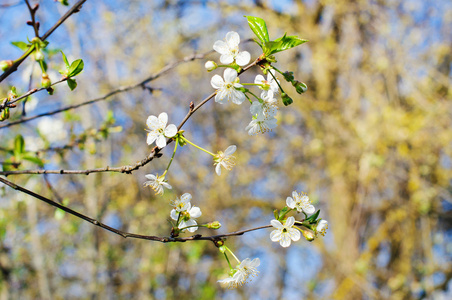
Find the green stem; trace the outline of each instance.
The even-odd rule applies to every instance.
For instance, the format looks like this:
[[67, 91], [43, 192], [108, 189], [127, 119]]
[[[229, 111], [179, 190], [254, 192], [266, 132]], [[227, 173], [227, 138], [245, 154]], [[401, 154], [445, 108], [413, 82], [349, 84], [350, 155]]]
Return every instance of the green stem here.
[[239, 265], [241, 262], [235, 255], [228, 247], [225, 247], [228, 252], [229, 250], [229, 252], [237, 261]]
[[175, 156], [178, 145], [178, 139], [176, 139], [176, 141], [173, 153], [168, 165], [165, 171], [162, 176], [165, 176], [168, 171]]
[[224, 254], [230, 268], [230, 270], [233, 270], [234, 269], [231, 264], [229, 258], [228, 258], [226, 253], [224, 251], [223, 255]]
[[280, 85], [278, 81], [271, 71], [270, 69], [268, 72], [273, 78], [279, 87], [282, 93], [285, 93], [283, 89]]
[[253, 96], [261, 103], [263, 103], [263, 99], [261, 99], [261, 98], [256, 96], [255, 94], [248, 90], [247, 92], [251, 94]]
[[216, 155], [209, 151], [202, 148], [191, 142], [183, 136], [181, 136], [182, 139], [191, 145], [215, 157]]
[[245, 85], [258, 86], [263, 87], [263, 84], [249, 83], [242, 83], [240, 84]]

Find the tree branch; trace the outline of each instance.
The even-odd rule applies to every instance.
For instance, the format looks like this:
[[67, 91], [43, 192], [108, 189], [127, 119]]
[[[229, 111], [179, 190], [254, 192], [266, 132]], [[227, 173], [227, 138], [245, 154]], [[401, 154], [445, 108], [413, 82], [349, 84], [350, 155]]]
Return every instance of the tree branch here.
[[[45, 40], [67, 19], [73, 14], [78, 12], [84, 2], [88, 1], [86, 0], [79, 0], [72, 8], [68, 10], [68, 12], [59, 19], [41, 38], [41, 40]], [[20, 58], [16, 60], [14, 64], [6, 71], [1, 75], [0, 76], [0, 83], [12, 73], [16, 71], [21, 63], [35, 50], [29, 51], [28, 49]]]
[[205, 240], [214, 242], [218, 242], [224, 238], [234, 236], [239, 236], [249, 232], [272, 227], [272, 225], [266, 225], [258, 227], [229, 233], [210, 236], [202, 236], [200, 233], [189, 237], [164, 237], [143, 235], [122, 231], [111, 227], [95, 219], [93, 219], [83, 214], [73, 210], [63, 205], [15, 184], [1, 177], [0, 178], [0, 182], [18, 191], [22, 192], [42, 201], [47, 203], [83, 220], [100, 227], [105, 230], [112, 232], [125, 238], [133, 238], [154, 241], [165, 243], [174, 242], [181, 242], [201, 240]]

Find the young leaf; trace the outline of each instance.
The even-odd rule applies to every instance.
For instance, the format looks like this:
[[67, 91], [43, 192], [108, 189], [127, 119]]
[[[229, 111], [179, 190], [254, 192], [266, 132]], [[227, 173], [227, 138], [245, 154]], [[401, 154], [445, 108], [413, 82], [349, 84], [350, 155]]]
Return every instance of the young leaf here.
[[83, 60], [82, 59], [78, 59], [73, 62], [72, 63], [69, 68], [68, 73], [68, 77], [72, 77], [77, 75], [83, 70], [84, 66]]
[[251, 16], [245, 16], [251, 29], [262, 42], [262, 44], [264, 44], [269, 41], [269, 37], [267, 28], [266, 24], [264, 20], [260, 18]]
[[74, 79], [68, 78], [67, 81], [67, 83], [71, 91], [75, 89], [77, 86], [76, 80]]
[[14, 156], [17, 157], [21, 155], [21, 154], [25, 152], [25, 145], [24, 138], [21, 136], [23, 135], [17, 135], [14, 142]]
[[24, 51], [28, 50], [29, 46], [27, 43], [21, 41], [17, 41], [15, 42], [11, 42], [11, 44], [17, 47], [21, 50]]
[[279, 38], [274, 41], [270, 41], [265, 44], [266, 48], [267, 48], [265, 53], [267, 56], [272, 54], [290, 49], [302, 44], [308, 41], [308, 40], [303, 39], [299, 38], [296, 36], [288, 36], [284, 35], [283, 37]]
[[25, 160], [27, 160], [39, 166], [40, 167], [44, 167], [44, 163], [43, 163], [42, 159], [39, 158], [33, 155], [32, 153], [28, 152], [22, 158]]
[[66, 56], [63, 52], [63, 51], [60, 50], [61, 54], [62, 54], [63, 60], [67, 68], [69, 68], [69, 66], [70, 66]]
[[319, 215], [320, 211], [320, 208], [318, 211], [306, 219], [306, 221], [311, 222], [309, 223], [314, 223]]

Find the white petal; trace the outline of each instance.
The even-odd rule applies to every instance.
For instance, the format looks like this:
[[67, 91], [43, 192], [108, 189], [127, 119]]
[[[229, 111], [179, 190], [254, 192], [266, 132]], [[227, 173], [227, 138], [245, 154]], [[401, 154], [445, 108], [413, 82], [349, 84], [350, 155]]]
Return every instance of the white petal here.
[[[196, 224], [198, 223], [194, 220], [187, 220], [189, 221], [185, 222], [185, 227], [188, 226], [198, 225]], [[191, 227], [186, 229], [190, 232], [195, 232], [198, 228], [199, 227]]]
[[243, 52], [239, 52], [235, 59], [236, 59], [236, 63], [240, 66], [244, 66], [249, 63], [249, 62], [251, 58], [250, 53], [246, 51], [241, 51]]
[[217, 164], [215, 168], [215, 170], [218, 176], [222, 175], [221, 174], [221, 165], [219, 164]]
[[156, 144], [159, 148], [164, 148], [166, 145], [166, 139], [163, 135], [159, 135], [157, 139]]
[[154, 181], [158, 178], [154, 175], [152, 174], [148, 174], [144, 176], [146, 177], [146, 178], [151, 180], [155, 180]]
[[234, 69], [230, 68], [226, 68], [224, 72], [224, 78], [225, 82], [230, 83], [232, 83], [237, 77], [237, 71]]
[[282, 229], [283, 227], [282, 223], [279, 221], [275, 219], [272, 219], [274, 220], [270, 220], [272, 221], [270, 222], [272, 226], [278, 229]]
[[315, 212], [315, 208], [314, 206], [309, 204], [310, 205], [307, 205], [303, 206], [303, 211], [307, 214], [313, 214]]
[[229, 49], [227, 43], [223, 41], [219, 40], [214, 43], [213, 48], [214, 50], [221, 54], [224, 54], [229, 53]]
[[218, 89], [219, 89], [224, 86], [224, 82], [223, 78], [219, 75], [214, 75], [211, 80], [211, 84], [213, 88]]
[[172, 189], [172, 186], [166, 182], [162, 182], [161, 185], [168, 189]]
[[271, 232], [270, 237], [271, 241], [276, 242], [280, 240], [281, 238], [281, 231], [279, 230], [275, 230]]
[[256, 258], [251, 261], [250, 266], [256, 268], [260, 265], [260, 259], [258, 258]]
[[200, 217], [202, 214], [202, 213], [199, 207], [194, 206], [190, 209], [189, 213], [191, 218], [195, 218], [195, 219]]
[[192, 198], [192, 195], [189, 193], [184, 193], [180, 198], [181, 201], [186, 202], [190, 202]]
[[299, 231], [300, 230], [294, 229], [293, 230], [289, 230], [289, 234], [291, 239], [294, 241], [298, 241], [300, 239], [301, 235]]
[[299, 198], [299, 194], [295, 191], [293, 191], [292, 194], [293, 199], [297, 200]]
[[226, 34], [226, 42], [229, 47], [230, 48], [234, 48], [238, 46], [240, 42], [240, 38], [238, 33], [233, 31], [231, 31]]
[[292, 209], [295, 208], [295, 200], [294, 202], [293, 198], [289, 197], [287, 197], [286, 201], [286, 205], [290, 208]]
[[154, 130], [153, 132], [149, 132], [147, 136], [147, 144], [150, 145], [156, 140], [158, 135], [157, 134]]
[[178, 218], [179, 213], [174, 209], [173, 208], [170, 214], [170, 215], [173, 220], [177, 220]]
[[291, 243], [291, 239], [290, 239], [289, 235], [285, 234], [286, 235], [282, 235], [280, 242], [280, 244], [281, 246], [287, 248], [285, 247], [289, 247]]
[[146, 124], [151, 130], [155, 130], [155, 129], [159, 128], [160, 125], [157, 117], [152, 115], [147, 118]]
[[265, 80], [263, 76], [259, 74], [259, 75], [256, 76], [254, 82], [256, 84], [263, 84], [263, 80], [264, 82]]
[[237, 149], [236, 145], [232, 145], [230, 146], [225, 150], [224, 155], [228, 156], [233, 154], [236, 150]]
[[177, 127], [173, 124], [169, 124], [171, 125], [168, 125], [164, 131], [165, 136], [169, 138], [174, 137], [177, 133]]
[[167, 113], [163, 112], [159, 115], [159, 117], [158, 118], [162, 126], [162, 127], [166, 127], [167, 121], [168, 121], [168, 117]]
[[290, 216], [292, 217], [288, 217], [286, 221], [285, 226], [287, 228], [292, 227], [294, 225], [295, 221], [294, 217]]
[[226, 64], [231, 64], [233, 62], [234, 58], [231, 54], [224, 54], [220, 56], [220, 62], [223, 64], [228, 65]]
[[233, 90], [232, 93], [233, 94], [232, 98], [232, 102], [238, 105], [242, 104], [245, 101], [246, 97], [243, 92], [237, 90]]

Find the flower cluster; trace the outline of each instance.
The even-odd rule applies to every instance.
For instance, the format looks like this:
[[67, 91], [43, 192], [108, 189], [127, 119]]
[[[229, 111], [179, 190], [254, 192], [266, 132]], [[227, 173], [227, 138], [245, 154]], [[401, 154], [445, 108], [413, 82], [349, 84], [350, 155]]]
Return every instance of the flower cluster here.
[[173, 207], [170, 214], [171, 218], [176, 221], [176, 225], [182, 232], [186, 229], [190, 232], [194, 232], [198, 229], [196, 220], [194, 220], [202, 215], [201, 209], [195, 206], [191, 206], [190, 202], [192, 198], [191, 194], [185, 192], [180, 198], [176, 198], [171, 204]]
[[[270, 235], [270, 239], [274, 242], [279, 242], [282, 247], [289, 247], [292, 241], [297, 241], [301, 238], [301, 234], [309, 241], [314, 240], [319, 234], [323, 236], [325, 235], [328, 228], [328, 222], [321, 219], [317, 220], [320, 211], [317, 211], [314, 215], [315, 208], [311, 203], [308, 196], [304, 193], [298, 193], [294, 190], [291, 197], [287, 197], [286, 202], [286, 206], [278, 216], [275, 212], [275, 219], [269, 223], [275, 228]], [[306, 218], [301, 221], [296, 221], [293, 215], [285, 219], [286, 214], [292, 210], [296, 210], [298, 213], [302, 212]], [[308, 214], [312, 214], [309, 218]]]
[[[238, 75], [237, 66], [243, 66], [250, 62], [250, 55], [247, 51], [240, 52], [238, 46], [241, 40], [237, 32], [228, 32], [224, 41], [218, 41], [213, 45], [214, 50], [221, 54], [220, 61], [223, 65], [219, 65], [226, 68], [222, 77], [218, 75], [214, 75], [211, 80], [211, 85], [216, 90], [215, 101], [219, 103], [223, 104], [225, 99], [239, 105], [243, 103], [248, 96], [245, 94], [249, 93], [257, 99], [256, 101], [249, 100], [251, 104], [250, 111], [253, 119], [245, 129], [249, 135], [254, 135], [270, 131], [277, 127], [277, 123], [276, 114], [278, 109], [276, 96], [279, 94], [280, 87], [279, 82], [276, 78], [276, 73], [274, 69], [264, 69], [267, 74], [267, 80], [261, 75], [257, 75], [253, 83], [245, 83], [241, 84]], [[255, 85], [261, 90], [260, 97], [257, 96], [244, 87], [244, 85]], [[205, 66], [209, 72], [219, 67], [214, 61], [208, 61]]]

